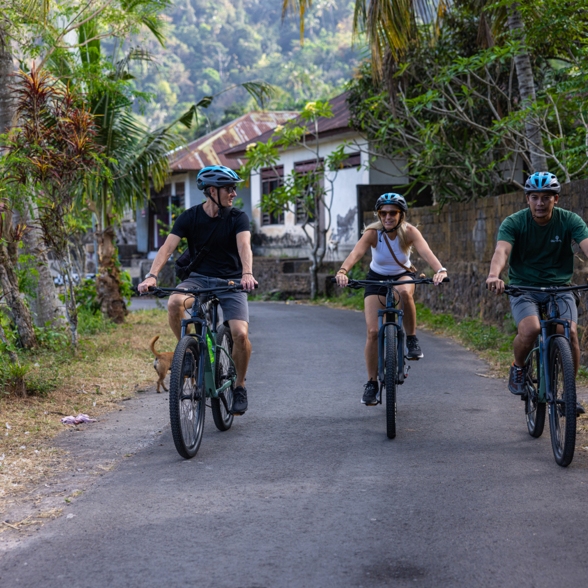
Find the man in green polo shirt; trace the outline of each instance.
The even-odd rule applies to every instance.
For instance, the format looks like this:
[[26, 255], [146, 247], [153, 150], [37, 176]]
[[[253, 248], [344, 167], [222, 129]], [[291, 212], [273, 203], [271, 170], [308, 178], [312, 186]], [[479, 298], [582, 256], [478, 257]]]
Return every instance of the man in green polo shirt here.
[[[559, 199], [560, 185], [555, 175], [548, 172], [537, 172], [530, 176], [525, 185], [525, 193], [529, 207], [506, 218], [501, 225], [498, 233], [497, 244], [486, 283], [489, 290], [501, 295], [504, 291], [504, 282], [499, 278], [508, 260], [509, 264], [509, 283], [514, 286], [562, 286], [570, 283], [574, 268], [573, 241], [579, 245], [584, 254], [588, 257], [588, 228], [580, 216], [555, 206]], [[526, 293], [510, 299], [512, 314], [517, 325], [518, 333], [514, 341], [514, 361], [510, 369], [509, 380], [509, 389], [513, 394], [522, 395], [525, 391], [525, 367], [526, 359], [540, 332], [539, 305], [548, 300], [548, 295], [541, 293]], [[577, 308], [573, 295], [567, 291], [557, 297], [562, 320], [571, 320], [570, 337], [576, 374], [579, 366], [580, 351], [577, 333]], [[579, 405], [579, 412], [585, 411]]]

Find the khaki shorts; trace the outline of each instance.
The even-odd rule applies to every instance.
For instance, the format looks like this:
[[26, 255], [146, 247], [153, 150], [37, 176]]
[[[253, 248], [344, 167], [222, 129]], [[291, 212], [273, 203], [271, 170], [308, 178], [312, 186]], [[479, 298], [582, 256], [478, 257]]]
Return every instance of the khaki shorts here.
[[[249, 322], [249, 317], [247, 295], [246, 291], [239, 291], [235, 292], [225, 292], [217, 293], [216, 295], [220, 301], [224, 322], [231, 320], [241, 320]], [[209, 277], [194, 273], [191, 273], [189, 278], [177, 286], [177, 288], [186, 288], [190, 289], [205, 288], [212, 288], [227, 285], [227, 280], [219, 278]], [[235, 279], [235, 283], [240, 283], [240, 279]]]
[[[539, 305], [549, 302], [550, 295], [542, 292], [526, 292], [517, 297], [510, 297], [510, 301], [513, 318], [518, 326], [521, 320], [529, 316], [535, 316], [539, 317]], [[560, 313], [561, 320], [569, 320], [576, 323], [578, 318], [575, 298], [571, 292], [563, 292], [556, 297]]]

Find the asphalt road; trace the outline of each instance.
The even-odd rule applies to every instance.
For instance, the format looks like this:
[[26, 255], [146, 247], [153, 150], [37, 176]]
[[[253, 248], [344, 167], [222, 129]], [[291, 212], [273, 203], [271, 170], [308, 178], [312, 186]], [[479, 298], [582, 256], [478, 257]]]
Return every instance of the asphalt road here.
[[[218, 433], [208, 412], [204, 440], [197, 458], [185, 462], [176, 454], [168, 426], [158, 438], [104, 476], [66, 509], [68, 513], [1, 555], [0, 586], [169, 587], [229, 588], [430, 586], [573, 587], [586, 586], [587, 471], [581, 459], [565, 470], [557, 466], [552, 457], [548, 433], [536, 441], [526, 433], [522, 404], [507, 392], [503, 381], [480, 377], [487, 367], [457, 344], [422, 333], [420, 337], [426, 359], [415, 364], [398, 397], [399, 434], [393, 442], [386, 438], [384, 408], [359, 404], [365, 378], [363, 362], [364, 322], [360, 313], [299, 305], [251, 303], [251, 337], [254, 349], [248, 381], [250, 409], [227, 433]], [[148, 423], [147, 411], [157, 411], [159, 419], [165, 418], [165, 403], [158, 401], [134, 406], [134, 411]]]

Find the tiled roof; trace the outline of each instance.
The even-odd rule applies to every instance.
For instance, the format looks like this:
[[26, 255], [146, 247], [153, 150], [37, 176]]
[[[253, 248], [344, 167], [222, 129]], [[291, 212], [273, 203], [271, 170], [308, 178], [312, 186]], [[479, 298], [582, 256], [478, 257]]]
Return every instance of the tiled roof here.
[[[322, 138], [346, 132], [353, 130], [349, 123], [350, 119], [350, 114], [347, 102], [347, 92], [346, 92], [329, 101], [332, 108], [333, 118], [327, 118], [322, 117], [318, 119], [318, 133], [320, 138]], [[274, 129], [270, 129], [256, 137], [248, 140], [225, 151], [223, 155], [229, 159], [244, 157], [248, 144], [260, 142], [263, 143], [267, 142], [274, 132]], [[314, 132], [306, 135], [306, 139], [313, 139]]]
[[172, 156], [170, 166], [174, 173], [201, 169], [211, 165], [224, 165], [237, 170], [243, 162], [238, 158], [227, 159], [222, 153], [241, 143], [248, 143], [256, 137], [297, 116], [297, 112], [281, 111], [252, 111], [200, 138], [175, 152]]

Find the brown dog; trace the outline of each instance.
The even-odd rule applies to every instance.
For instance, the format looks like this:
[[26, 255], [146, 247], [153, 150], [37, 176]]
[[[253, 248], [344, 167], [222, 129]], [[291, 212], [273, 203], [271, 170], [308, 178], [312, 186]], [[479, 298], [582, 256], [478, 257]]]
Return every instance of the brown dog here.
[[157, 392], [161, 394], [160, 384], [167, 393], [168, 390], [164, 385], [164, 380], [170, 368], [171, 368], [174, 352], [166, 352], [160, 353], [156, 351], [154, 346], [156, 341], [159, 339], [159, 336], [154, 336], [150, 342], [150, 347], [155, 357], [153, 368], [157, 371], [159, 378], [157, 385]]

